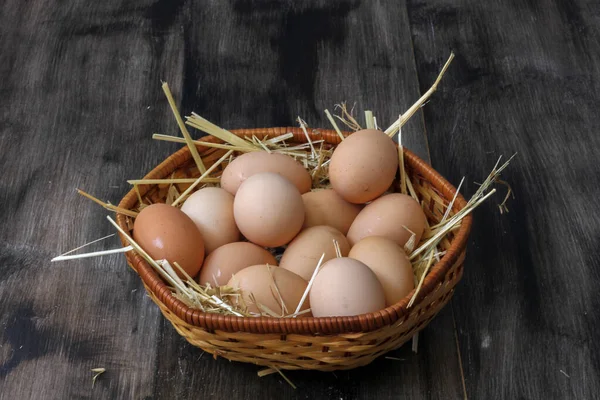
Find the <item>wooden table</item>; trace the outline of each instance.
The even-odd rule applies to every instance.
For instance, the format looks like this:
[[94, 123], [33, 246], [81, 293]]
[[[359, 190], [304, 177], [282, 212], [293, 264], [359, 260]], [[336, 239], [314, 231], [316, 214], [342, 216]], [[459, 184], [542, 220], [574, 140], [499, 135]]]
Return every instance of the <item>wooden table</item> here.
[[[0, 399], [64, 399], [79, 398], [134, 399], [255, 399], [288, 398], [311, 399], [496, 399], [593, 399], [600, 393], [600, 301], [599, 212], [600, 154], [600, 7], [593, 1], [481, 2], [472, 0], [394, 1], [203, 1], [75, 2], [6, 0], [0, 12], [0, 138], [1, 160], [0, 213], [3, 223], [0, 238]], [[520, 153], [504, 176], [516, 194], [506, 215], [498, 212], [504, 191], [477, 210], [463, 278], [450, 305], [421, 333], [416, 355], [406, 346], [362, 369], [337, 373], [291, 372], [286, 374], [299, 388], [294, 390], [276, 374], [258, 379], [256, 366], [216, 360], [186, 343], [162, 317], [122, 255], [50, 264], [52, 256], [113, 232], [105, 218], [107, 211], [74, 194], [78, 187], [114, 203], [128, 190], [127, 179], [138, 178], [181, 145], [152, 141], [151, 133], [177, 134], [177, 127], [160, 88], [161, 79], [169, 82], [183, 114], [197, 113], [226, 128], [292, 125], [300, 115], [313, 127], [329, 126], [322, 110], [342, 101], [355, 104], [358, 116], [365, 109], [373, 109], [380, 125], [387, 126], [429, 87], [452, 49], [457, 56], [435, 96], [403, 129], [403, 142], [456, 184], [466, 175], [464, 193], [471, 195], [499, 157]], [[92, 386], [92, 367], [107, 369]], [[91, 249], [117, 247], [113, 238]]]

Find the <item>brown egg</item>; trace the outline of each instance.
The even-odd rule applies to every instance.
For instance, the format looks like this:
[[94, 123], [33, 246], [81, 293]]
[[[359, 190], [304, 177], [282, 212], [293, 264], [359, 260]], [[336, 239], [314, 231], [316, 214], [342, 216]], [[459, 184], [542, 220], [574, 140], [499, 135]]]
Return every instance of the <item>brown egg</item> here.
[[321, 256], [325, 254], [323, 263], [336, 257], [336, 253], [333, 240], [338, 242], [342, 256], [347, 256], [350, 249], [348, 242], [345, 236], [336, 229], [328, 226], [315, 226], [302, 231], [292, 240], [283, 254], [279, 264], [281, 268], [287, 269], [297, 274], [307, 281], [310, 280]]
[[335, 228], [345, 235], [346, 235], [352, 223], [363, 207], [359, 205], [350, 203], [341, 198], [334, 190], [329, 189], [307, 192], [302, 195], [306, 214], [304, 224], [304, 228], [321, 225], [327, 225]]
[[202, 284], [210, 283], [213, 286], [223, 286], [231, 279], [233, 275], [243, 269], [253, 265], [264, 264], [268, 264], [272, 266], [277, 266], [277, 262], [273, 255], [265, 249], [252, 243], [246, 242], [236, 242], [226, 244], [216, 249], [207, 256], [201, 269], [198, 281]]
[[317, 274], [309, 293], [312, 315], [316, 317], [351, 316], [377, 311], [385, 307], [385, 298], [382, 286], [374, 272], [362, 262], [349, 258], [336, 258], [327, 262]]
[[181, 210], [192, 219], [201, 233], [204, 240], [205, 250], [207, 254], [219, 247], [232, 242], [240, 241], [240, 233], [235, 222], [233, 212], [233, 207], [234, 197], [229, 193], [221, 188], [213, 187], [208, 187], [199, 190], [191, 195], [182, 205]]
[[312, 182], [311, 178], [307, 170], [299, 163], [291, 157], [283, 154], [273, 153], [268, 153], [264, 151], [257, 151], [243, 154], [234, 159], [224, 170], [221, 177], [221, 187], [230, 193], [235, 195], [241, 184], [248, 178], [258, 173], [270, 172], [279, 174], [295, 185], [300, 193], [304, 193], [310, 191]]
[[[193, 278], [201, 268], [204, 257], [204, 245], [202, 236], [195, 224], [187, 215], [177, 208], [164, 204], [154, 204], [144, 208], [136, 218], [134, 224], [133, 239], [155, 260], [165, 259], [172, 264], [176, 262]], [[173, 265], [179, 276], [183, 278], [183, 274]]]
[[275, 173], [260, 173], [250, 177], [241, 185], [234, 199], [234, 215], [237, 225], [244, 236], [252, 242], [267, 247], [277, 247], [289, 243], [301, 229], [304, 219], [304, 207], [301, 196], [296, 187], [283, 177]]
[[368, 236], [382, 236], [393, 240], [403, 247], [410, 238], [411, 233], [404, 228], [405, 227], [416, 234], [416, 243], [418, 243], [423, 233], [426, 226], [426, 217], [420, 205], [410, 196], [398, 193], [393, 193], [382, 196], [366, 206], [359, 214], [351, 225], [347, 237], [351, 246]]
[[371, 269], [376, 275], [383, 287], [386, 302], [386, 306], [393, 305], [408, 295], [414, 288], [414, 276], [412, 266], [404, 250], [395, 242], [387, 238], [375, 236], [371, 236], [363, 239], [354, 245], [350, 251], [348, 257], [361, 261]]
[[339, 144], [332, 155], [329, 170], [330, 181], [333, 188], [342, 198], [349, 202], [359, 204], [368, 202], [382, 195], [392, 185], [398, 166], [399, 158], [397, 148], [393, 140], [382, 131], [371, 129], [365, 129], [352, 134]]
[[[258, 303], [267, 307], [279, 316], [286, 315], [294, 313], [307, 287], [307, 282], [297, 275], [290, 271], [276, 267], [264, 265], [255, 265], [246, 268], [240, 271], [229, 281], [227, 285], [232, 287], [241, 289], [243, 299], [250, 312], [259, 313], [259, 309], [253, 301], [251, 297], [251, 293]], [[300, 310], [303, 310], [310, 308], [308, 296]], [[282, 299], [287, 311], [282, 311]], [[278, 291], [281, 296], [279, 298]]]

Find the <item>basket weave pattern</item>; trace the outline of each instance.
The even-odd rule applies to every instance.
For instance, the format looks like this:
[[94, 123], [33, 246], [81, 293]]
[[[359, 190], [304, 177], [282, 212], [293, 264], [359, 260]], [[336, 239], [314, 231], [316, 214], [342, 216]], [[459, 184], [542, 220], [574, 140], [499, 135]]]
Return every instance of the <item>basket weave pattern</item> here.
[[[159, 307], [163, 314], [187, 341], [209, 353], [229, 359], [282, 369], [306, 369], [326, 371], [349, 369], [365, 365], [381, 355], [399, 347], [427, 325], [450, 299], [458, 282], [462, 276], [466, 245], [472, 218], [467, 215], [459, 228], [448, 235], [439, 246], [447, 252], [431, 269], [412, 308], [407, 306], [413, 292], [398, 303], [377, 312], [353, 317], [301, 318], [262, 318], [228, 316], [191, 309], [172, 295], [170, 290], [143, 258], [133, 252], [126, 253], [128, 264], [139, 274], [150, 297]], [[407, 172], [417, 194], [425, 205], [425, 211], [431, 225], [440, 222], [446, 207], [455, 194], [455, 188], [428, 165], [406, 149], [404, 157]], [[181, 148], [147, 175], [147, 179], [198, 177], [199, 173], [187, 148]], [[295, 135], [289, 142], [306, 143], [306, 138], [300, 128], [266, 128], [231, 131], [238, 136], [272, 137], [291, 132]], [[164, 202], [170, 185], [139, 185], [141, 197], [153, 202]], [[334, 130], [314, 130], [309, 133], [311, 140], [323, 140], [332, 147], [341, 141]], [[224, 154], [225, 150], [198, 146], [198, 150], [207, 168]], [[138, 195], [133, 189], [120, 202], [119, 207], [134, 209], [138, 206]], [[124, 230], [130, 231], [133, 225], [129, 217], [118, 213], [117, 221]], [[467, 202], [459, 195], [454, 204], [453, 212], [460, 210]], [[218, 177], [227, 163], [223, 163], [212, 173]], [[190, 184], [177, 184], [179, 191], [184, 191]], [[219, 142], [214, 137], [206, 137], [204, 141]], [[123, 245], [128, 244], [122, 236]]]

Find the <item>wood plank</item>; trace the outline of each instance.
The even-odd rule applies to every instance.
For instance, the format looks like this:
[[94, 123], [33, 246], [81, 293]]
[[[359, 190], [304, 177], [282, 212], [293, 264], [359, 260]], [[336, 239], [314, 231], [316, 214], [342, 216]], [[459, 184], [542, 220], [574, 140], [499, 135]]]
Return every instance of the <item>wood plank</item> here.
[[[51, 264], [50, 259], [61, 252], [113, 232], [105, 218], [107, 211], [76, 195], [75, 188], [80, 187], [103, 199], [116, 202], [128, 188], [125, 179], [138, 178], [170, 152], [150, 139], [151, 130], [172, 127], [171, 118], [160, 93], [159, 79], [168, 71], [182, 71], [181, 48], [172, 39], [180, 35], [175, 20], [168, 24], [168, 16], [159, 12], [160, 4], [138, 2], [136, 8], [127, 8], [115, 2], [87, 3], [38, 2], [25, 5], [17, 0], [3, 3], [1, 16], [2, 48], [0, 55], [2, 105], [0, 129], [1, 166], [0, 215], [4, 222], [0, 237], [0, 399], [55, 398], [143, 398], [153, 394], [157, 336], [161, 317], [156, 307], [149, 302], [137, 276], [129, 270], [121, 256]], [[107, 368], [93, 389], [91, 368]], [[92, 249], [117, 247], [120, 242], [113, 238]]]
[[[388, 1], [370, 3], [344, 2], [333, 5], [324, 1], [312, 1], [306, 6], [287, 4], [279, 8], [272, 3], [247, 5], [235, 2], [196, 3], [189, 12], [191, 17], [185, 27], [186, 47], [184, 97], [182, 108], [187, 113], [194, 111], [224, 127], [288, 126], [300, 114], [312, 127], [329, 126], [322, 110], [344, 100], [355, 101], [362, 121], [362, 110], [367, 107], [375, 111], [379, 121], [388, 124], [420, 97], [404, 3]], [[156, 396], [160, 398], [196, 398], [200, 393], [211, 397], [244, 399], [263, 398], [428, 398], [437, 399], [460, 398], [463, 394], [451, 310], [446, 308], [421, 335], [418, 354], [412, 354], [409, 345], [390, 355], [403, 360], [382, 359], [365, 368], [333, 374], [306, 372], [289, 372], [285, 373], [299, 388], [295, 392], [279, 375], [259, 378], [255, 375], [260, 367], [213, 359], [187, 343], [166, 322], [159, 341]], [[418, 114], [404, 129], [404, 143], [424, 157], [428, 157], [422, 121]]]
[[[374, 110], [380, 125], [390, 125], [419, 98], [418, 81], [414, 64], [404, 2], [378, 1], [370, 5], [362, 5], [355, 1], [344, 1], [331, 6], [325, 1], [312, 1], [303, 6], [290, 2], [279, 8], [270, 3], [233, 1], [228, 4], [200, 4], [190, 11], [190, 20], [185, 29], [186, 47], [185, 87], [183, 107], [186, 113], [197, 112], [213, 122], [232, 128], [272, 126], [290, 126], [299, 115], [312, 127], [331, 127], [323, 112], [326, 108], [334, 112], [334, 105], [345, 101], [350, 105], [356, 104], [355, 115], [364, 127], [364, 109]], [[404, 143], [421, 157], [429, 159], [420, 114], [403, 127]]]
[[457, 52], [456, 60], [438, 94], [425, 108], [426, 124], [434, 167], [455, 182], [467, 174], [466, 194], [475, 192], [474, 181], [487, 174], [500, 154], [508, 156], [517, 151], [519, 155], [506, 175], [517, 196], [509, 202], [510, 214], [501, 216], [495, 203], [500, 202], [504, 191], [475, 214], [475, 224], [469, 247], [464, 277], [453, 302], [459, 329], [458, 333], [469, 398], [595, 398], [600, 391], [600, 346], [596, 338], [600, 319], [600, 301], [598, 295], [600, 259], [594, 255], [600, 235], [598, 214], [600, 170], [595, 167], [600, 141], [597, 131], [600, 105], [598, 75], [600, 68], [600, 15], [591, 2], [579, 1], [493, 3], [470, 1], [432, 1], [409, 0], [408, 4], [417, 64], [423, 90], [434, 77], [449, 48]]
[[[284, 393], [290, 397], [451, 398], [462, 396], [451, 313], [446, 309], [421, 336], [419, 354], [412, 354], [407, 346], [391, 355], [405, 360], [381, 360], [368, 367], [335, 375], [298, 372], [288, 374], [301, 389], [295, 392], [279, 377], [256, 378], [257, 366], [214, 361], [183, 341], [164, 321], [121, 255], [52, 265], [48, 260], [62, 251], [113, 232], [104, 219], [107, 212], [73, 193], [76, 186], [115, 203], [128, 188], [125, 179], [138, 178], [179, 146], [150, 140], [151, 132], [176, 133], [176, 127], [160, 88], [160, 79], [167, 80], [186, 113], [193, 110], [226, 127], [289, 125], [299, 114], [313, 126], [328, 126], [321, 110], [343, 100], [356, 101], [359, 113], [367, 107], [375, 111], [379, 121], [389, 123], [419, 96], [404, 3], [385, 1], [366, 4], [350, 1], [330, 6], [321, 0], [304, 6], [255, 4], [250, 10], [243, 2], [190, 4], [166, 1], [137, 3], [134, 8], [111, 2], [93, 5], [37, 3], [27, 8], [9, 0], [1, 13], [3, 45], [0, 62], [4, 78], [0, 87], [5, 102], [0, 127], [1, 166], [5, 172], [0, 192], [0, 214], [9, 224], [0, 234], [0, 324], [5, 327], [0, 334], [0, 398], [67, 398], [76, 397], [129, 398], [196, 397], [198, 393], [247, 398], [262, 394], [269, 398]], [[416, 118], [404, 128], [405, 143], [423, 157], [428, 157], [422, 121]], [[107, 368], [92, 389], [90, 368]], [[115, 239], [92, 249], [116, 246]]]

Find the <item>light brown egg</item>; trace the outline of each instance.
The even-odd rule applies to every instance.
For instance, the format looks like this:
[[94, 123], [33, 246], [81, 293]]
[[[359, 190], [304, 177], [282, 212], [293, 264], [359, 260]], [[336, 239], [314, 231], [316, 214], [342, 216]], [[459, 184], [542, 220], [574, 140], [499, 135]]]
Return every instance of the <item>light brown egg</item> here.
[[399, 157], [397, 148], [393, 140], [382, 131], [371, 129], [365, 129], [352, 134], [339, 144], [332, 155], [329, 170], [330, 181], [333, 188], [342, 198], [349, 202], [359, 204], [368, 202], [380, 196], [391, 186], [398, 168]]
[[359, 205], [350, 203], [341, 198], [334, 190], [329, 189], [307, 192], [302, 195], [306, 214], [304, 224], [304, 228], [321, 225], [327, 225], [335, 228], [345, 235], [346, 235], [352, 223], [363, 207]]
[[408, 295], [414, 288], [414, 276], [412, 266], [404, 250], [395, 242], [387, 238], [375, 236], [371, 236], [363, 239], [354, 245], [350, 251], [348, 257], [361, 261], [371, 269], [376, 275], [383, 287], [387, 306], [393, 305]]
[[410, 238], [411, 233], [404, 228], [405, 227], [416, 234], [416, 243], [418, 243], [426, 227], [426, 217], [420, 205], [410, 196], [398, 193], [393, 193], [382, 196], [366, 206], [359, 214], [351, 225], [347, 237], [351, 246], [368, 236], [381, 236], [386, 237], [394, 241], [403, 247]]
[[253, 243], [268, 247], [277, 247], [289, 243], [301, 229], [304, 219], [304, 207], [301, 196], [296, 187], [283, 177], [275, 173], [262, 173], [256, 174], [245, 180], [238, 190], [234, 200], [234, 216], [238, 227], [244, 236]]
[[273, 255], [265, 249], [252, 243], [246, 242], [236, 242], [226, 244], [216, 249], [207, 256], [201, 269], [198, 281], [202, 284], [210, 283], [213, 286], [223, 286], [231, 279], [233, 275], [243, 269], [253, 265], [264, 264], [268, 264], [272, 266], [277, 266], [277, 262]]
[[234, 159], [224, 170], [221, 177], [221, 187], [230, 193], [235, 195], [241, 184], [250, 177], [258, 173], [270, 172], [279, 174], [295, 185], [300, 193], [304, 193], [310, 191], [312, 183], [311, 177], [306, 169], [299, 163], [291, 157], [283, 154], [273, 153], [268, 153], [265, 151], [257, 151], [243, 154]]
[[219, 247], [232, 242], [240, 241], [240, 233], [235, 222], [233, 212], [233, 207], [234, 197], [229, 193], [223, 189], [215, 187], [208, 187], [199, 190], [192, 194], [182, 205], [181, 210], [192, 219], [201, 233], [204, 240], [205, 250], [207, 254]]
[[[250, 312], [259, 313], [259, 309], [250, 296], [252, 294], [258, 303], [267, 307], [278, 315], [286, 315], [294, 313], [307, 287], [307, 282], [297, 275], [290, 271], [276, 267], [264, 265], [255, 265], [246, 268], [240, 271], [229, 281], [227, 285], [232, 287], [241, 289], [243, 299]], [[310, 308], [310, 303], [307, 297], [301, 309], [304, 310]], [[282, 304], [282, 299], [285, 306], [287, 311], [283, 311]]]
[[309, 293], [312, 315], [316, 317], [351, 316], [377, 311], [385, 307], [385, 298], [382, 286], [374, 272], [362, 262], [349, 258], [336, 258], [327, 262], [317, 274]]
[[283, 254], [279, 264], [281, 268], [287, 269], [297, 274], [307, 281], [310, 280], [318, 262], [322, 255], [325, 254], [323, 263], [336, 257], [336, 253], [333, 240], [338, 242], [342, 256], [347, 256], [350, 249], [348, 242], [345, 236], [336, 229], [328, 226], [315, 226], [302, 231], [291, 241]]
[[[155, 260], [165, 259], [172, 264], [176, 261], [192, 278], [199, 273], [204, 257], [204, 245], [202, 236], [195, 224], [187, 215], [177, 208], [164, 204], [154, 204], [144, 208], [136, 218], [134, 224], [133, 239]], [[173, 265], [179, 276], [183, 278], [183, 274]]]

